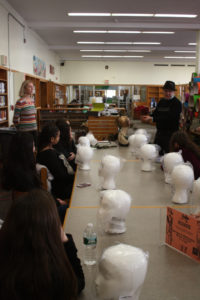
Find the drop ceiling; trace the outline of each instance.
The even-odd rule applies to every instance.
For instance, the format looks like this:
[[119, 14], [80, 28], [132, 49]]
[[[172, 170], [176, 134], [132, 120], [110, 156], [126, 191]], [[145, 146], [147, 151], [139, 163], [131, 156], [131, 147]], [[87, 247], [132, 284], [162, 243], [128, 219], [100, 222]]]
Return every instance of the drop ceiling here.
[[[118, 60], [149, 61], [167, 63], [186, 63], [195, 64], [195, 59], [191, 58], [164, 58], [165, 56], [170, 57], [195, 57], [196, 53], [178, 53], [173, 51], [195, 51], [195, 47], [187, 44], [196, 42], [196, 34], [200, 27], [200, 0], [194, 0], [190, 1], [182, 0], [170, 0], [166, 1], [160, 0], [142, 0], [138, 1], [128, 0], [119, 1], [109, 0], [94, 1], [88, 0], [71, 1], [65, 0], [41, 0], [30, 1], [24, 0], [8, 0], [7, 2], [21, 15], [31, 29], [35, 31], [47, 44], [49, 48], [57, 53], [62, 61], [67, 60]], [[69, 12], [86, 13], [138, 13], [196, 14], [197, 18], [167, 18], [145, 17], [121, 17], [117, 16], [95, 17], [67, 16]], [[114, 31], [166, 31], [174, 32], [174, 34], [167, 34], [129, 33], [125, 34], [119, 33], [74, 33], [73, 30]], [[136, 42], [156, 42], [161, 43], [158, 45], [137, 45]], [[79, 44], [76, 42], [102, 42], [105, 44]], [[108, 43], [131, 42], [132, 44], [123, 45]], [[129, 50], [141, 50], [141, 52], [133, 52]], [[83, 57], [81, 56], [102, 56], [100, 57]], [[139, 58], [131, 57], [132, 56], [144, 56]], [[148, 50], [151, 52], [142, 52], [142, 50]], [[117, 52], [122, 49], [124, 52]], [[91, 51], [79, 51], [81, 50], [89, 50]], [[117, 57], [110, 57], [108, 56], [119, 56]]]

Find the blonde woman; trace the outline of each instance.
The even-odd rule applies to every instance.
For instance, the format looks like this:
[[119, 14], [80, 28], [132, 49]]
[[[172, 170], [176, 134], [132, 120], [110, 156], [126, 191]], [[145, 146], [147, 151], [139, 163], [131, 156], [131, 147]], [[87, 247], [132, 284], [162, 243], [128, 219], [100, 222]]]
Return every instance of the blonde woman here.
[[32, 134], [34, 138], [35, 143], [36, 143], [37, 135], [37, 127], [36, 110], [34, 100], [32, 97], [33, 92], [34, 88], [33, 82], [29, 80], [25, 80], [22, 84], [19, 93], [20, 99], [16, 102], [14, 114], [13, 121], [14, 124], [19, 131], [28, 132]]

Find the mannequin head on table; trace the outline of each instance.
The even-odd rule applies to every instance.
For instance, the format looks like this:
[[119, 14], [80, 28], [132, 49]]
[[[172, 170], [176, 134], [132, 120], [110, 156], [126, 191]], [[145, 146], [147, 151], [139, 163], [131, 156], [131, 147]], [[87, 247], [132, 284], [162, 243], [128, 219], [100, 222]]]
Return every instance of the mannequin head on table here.
[[88, 146], [89, 147], [90, 146], [90, 142], [88, 137], [84, 136], [80, 136], [82, 137], [79, 137], [78, 142], [78, 146]]
[[158, 151], [157, 150], [156, 145], [148, 144], [146, 144], [141, 147], [141, 157], [142, 161], [141, 170], [144, 171], [151, 171], [153, 170], [153, 166], [152, 164], [155, 160], [158, 155]]
[[110, 189], [115, 189], [116, 185], [115, 184], [115, 177], [120, 170], [121, 165], [120, 160], [121, 159], [112, 155], [106, 155], [102, 158], [101, 163], [99, 170], [99, 176], [102, 176], [104, 181], [103, 182], [102, 188], [107, 190]]
[[117, 300], [122, 298], [119, 297], [129, 297], [133, 300], [138, 300], [142, 286], [146, 276], [148, 261], [148, 255], [142, 250], [138, 248], [131, 246], [123, 244], [112, 246], [105, 250], [101, 258], [99, 265], [99, 272], [95, 281], [96, 285], [97, 294], [100, 299], [112, 299]]
[[191, 190], [194, 180], [194, 172], [192, 166], [185, 164], [181, 164], [179, 165], [174, 167], [174, 168], [171, 176], [173, 186], [174, 184], [175, 191], [172, 200], [172, 202], [176, 203], [180, 203], [180, 204], [189, 202], [188, 201], [188, 195], [190, 190]]
[[130, 209], [131, 203], [131, 198], [129, 194], [121, 190], [108, 190], [106, 191], [102, 191], [101, 194], [102, 198], [101, 199], [100, 207], [98, 212], [98, 216], [100, 223], [102, 227], [105, 232], [115, 234], [122, 233], [126, 231], [126, 226], [125, 224], [126, 218]]
[[77, 150], [76, 158], [76, 162], [81, 170], [90, 170], [90, 162], [93, 156], [93, 149], [89, 146], [79, 146]]

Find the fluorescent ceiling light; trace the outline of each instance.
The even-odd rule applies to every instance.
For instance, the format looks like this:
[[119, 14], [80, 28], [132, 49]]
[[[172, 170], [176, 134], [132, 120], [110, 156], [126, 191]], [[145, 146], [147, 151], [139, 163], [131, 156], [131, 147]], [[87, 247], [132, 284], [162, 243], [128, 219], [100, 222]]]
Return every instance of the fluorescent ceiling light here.
[[130, 17], [152, 17], [155, 15], [153, 14], [149, 14], [135, 13], [113, 13], [110, 15], [115, 16], [123, 16], [127, 17], [125, 16]]
[[159, 45], [162, 43], [158, 42], [133, 42], [133, 44], [146, 45]]
[[143, 53], [147, 52], [145, 53], [150, 52], [152, 51], [149, 50], [128, 50], [128, 52], [145, 52]]
[[158, 17], [162, 17], [177, 18], [196, 18], [197, 16], [198, 15], [188, 14], [156, 14], [153, 16]]
[[101, 58], [143, 58], [143, 56], [128, 56], [114, 55], [82, 55], [82, 57], [83, 57], [98, 58], [96, 57]]
[[196, 57], [192, 57], [180, 56], [166, 56], [163, 58], [177, 59], [196, 59]]
[[106, 44], [103, 42], [90, 42], [81, 41], [77, 42], [77, 44]]
[[87, 57], [85, 58], [90, 57], [101, 58], [103, 56], [99, 55], [82, 55], [82, 57]]
[[115, 45], [119, 44], [130, 45], [133, 43], [131, 42], [105, 42], [105, 44], [108, 44], [113, 45], [111, 44]]
[[189, 51], [185, 51], [177, 50], [173, 52], [180, 53], [196, 53], [196, 51], [191, 51], [193, 50]]
[[143, 34], [174, 34], [175, 32], [160, 31], [159, 31], [142, 31]]
[[106, 32], [110, 33], [114, 33], [119, 34], [117, 33], [122, 34], [138, 34], [142, 32], [140, 31], [111, 31], [109, 30]]
[[188, 43], [188, 45], [192, 45], [193, 46], [198, 44], [196, 43]]
[[123, 34], [138, 34], [142, 32], [140, 31], [118, 31], [102, 30], [75, 30], [72, 32], [77, 33], [115, 33], [120, 34], [118, 33]]
[[80, 50], [80, 52], [102, 52], [104, 50]]
[[93, 30], [75, 30], [72, 32], [77, 33], [107, 33], [107, 31], [106, 30], [102, 31], [99, 31], [95, 30], [97, 31]]
[[111, 16], [111, 13], [68, 13], [68, 16]]
[[143, 58], [145, 56], [122, 56], [125, 58]]
[[103, 50], [103, 52], [127, 52], [127, 50]]
[[124, 56], [112, 55], [102, 55], [103, 58], [120, 58]]
[[105, 50], [101, 50], [97, 49], [99, 50], [80, 50], [80, 52], [131, 52], [144, 53], [142, 52], [147, 53], [152, 51], [149, 50], [120, 50], [116, 49], [110, 50], [112, 49]]

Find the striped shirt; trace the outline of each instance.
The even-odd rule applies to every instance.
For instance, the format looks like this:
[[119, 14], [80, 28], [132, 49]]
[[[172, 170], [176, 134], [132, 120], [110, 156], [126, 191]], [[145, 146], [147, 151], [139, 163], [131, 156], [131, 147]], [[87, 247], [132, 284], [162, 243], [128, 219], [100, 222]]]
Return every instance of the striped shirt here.
[[37, 130], [36, 110], [35, 105], [33, 99], [31, 99], [31, 104], [28, 103], [24, 97], [16, 102], [13, 120], [13, 122], [18, 130], [23, 131], [32, 131]]

